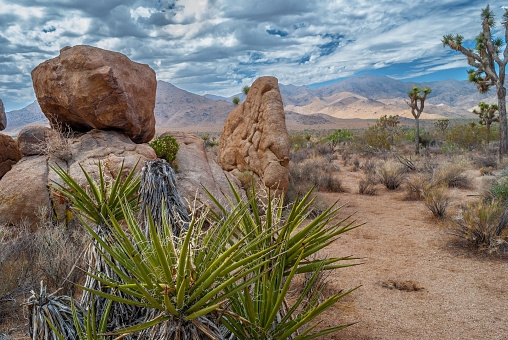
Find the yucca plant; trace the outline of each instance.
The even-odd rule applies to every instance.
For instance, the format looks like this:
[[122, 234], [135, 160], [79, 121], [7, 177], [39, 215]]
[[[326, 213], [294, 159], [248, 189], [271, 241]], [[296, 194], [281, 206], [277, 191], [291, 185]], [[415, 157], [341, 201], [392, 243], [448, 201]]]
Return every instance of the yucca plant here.
[[[237, 207], [250, 205], [238, 223], [238, 237], [251, 238], [258, 234], [274, 231], [265, 241], [257, 244], [258, 252], [275, 247], [276, 258], [271, 254], [264, 255], [260, 260], [266, 259], [268, 262], [253, 273], [261, 275], [260, 279], [231, 298], [231, 310], [235, 315], [225, 313], [221, 320], [232, 333], [239, 339], [251, 338], [256, 339], [310, 339], [330, 333], [349, 326], [345, 325], [309, 334], [314, 327], [309, 328], [299, 336], [298, 331], [352, 290], [345, 293], [338, 292], [320, 304], [321, 290], [315, 291], [310, 300], [306, 298], [321, 271], [351, 266], [356, 264], [336, 264], [341, 261], [357, 259], [351, 257], [316, 260], [315, 254], [332, 243], [343, 233], [357, 227], [349, 218], [339, 219], [337, 214], [341, 207], [333, 205], [306, 226], [302, 225], [310, 213], [309, 209], [315, 198], [311, 198], [312, 189], [300, 200], [298, 196], [287, 218], [282, 218], [284, 198], [272, 199], [268, 193], [267, 207], [258, 207], [260, 200], [253, 199], [244, 203], [235, 189], [231, 186], [236, 199]], [[311, 279], [306, 282], [303, 290], [293, 305], [289, 307], [287, 301], [288, 290], [295, 275], [302, 273], [313, 273]], [[225, 214], [226, 209], [215, 200], [215, 202]], [[261, 208], [266, 211], [265, 217], [259, 214]], [[257, 196], [252, 186], [251, 198]], [[214, 200], [213, 196], [209, 194], [210, 198]], [[219, 219], [218, 214], [213, 217]]]
[[[88, 187], [82, 188], [62, 167], [52, 168], [62, 179], [66, 186], [56, 183], [55, 189], [70, 200], [72, 208], [80, 219], [85, 219], [92, 224], [95, 232], [105, 243], [116, 242], [113, 238], [110, 219], [120, 221], [124, 219], [122, 204], [127, 204], [133, 212], [138, 210], [138, 190], [140, 186], [139, 176], [135, 176], [135, 171], [139, 160], [126, 177], [122, 177], [124, 165], [123, 162], [116, 178], [112, 181], [107, 182], [100, 162], [98, 162], [98, 182], [81, 166], [82, 171], [87, 181]], [[110, 256], [101, 256], [104, 252], [100, 243], [95, 241], [89, 242], [84, 256], [88, 266], [88, 272], [98, 271], [118, 281], [122, 279], [110, 267], [109, 262], [116, 261]], [[109, 321], [109, 329], [123, 327], [142, 316], [140, 309], [126, 304], [114, 303], [112, 317]], [[98, 314], [103, 314], [108, 303], [107, 299], [98, 296], [94, 297], [86, 290], [81, 299], [81, 305], [88, 306], [94, 304]], [[88, 276], [84, 286], [90, 289], [100, 289], [100, 283], [92, 277]], [[124, 295], [109, 288], [109, 293], [122, 296]], [[124, 268], [115, 263], [122, 271], [127, 274]]]

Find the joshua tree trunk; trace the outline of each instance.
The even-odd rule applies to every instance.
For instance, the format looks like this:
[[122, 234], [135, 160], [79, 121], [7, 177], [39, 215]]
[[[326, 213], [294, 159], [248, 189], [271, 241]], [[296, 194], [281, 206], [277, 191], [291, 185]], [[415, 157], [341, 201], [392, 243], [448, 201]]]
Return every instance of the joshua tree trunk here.
[[418, 155], [419, 153], [419, 117], [415, 117], [415, 139], [416, 147], [415, 154]]
[[508, 142], [507, 135], [508, 137], [507, 128], [506, 105], [506, 89], [502, 84], [498, 84], [496, 89], [497, 91], [499, 116], [500, 132], [499, 158], [501, 159], [508, 151]]
[[486, 140], [487, 144], [487, 148], [488, 148], [490, 140], [490, 130], [491, 124], [489, 123], [486, 124], [487, 132]]

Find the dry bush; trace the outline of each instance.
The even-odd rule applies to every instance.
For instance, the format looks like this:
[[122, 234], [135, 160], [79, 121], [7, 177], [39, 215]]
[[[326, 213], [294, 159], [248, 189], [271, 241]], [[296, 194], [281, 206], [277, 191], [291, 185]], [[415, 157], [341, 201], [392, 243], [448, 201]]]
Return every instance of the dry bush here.
[[374, 175], [376, 171], [376, 169], [378, 165], [376, 161], [372, 159], [369, 159], [365, 161], [361, 167], [362, 170], [368, 175]]
[[24, 226], [21, 228], [8, 228], [1, 226], [0, 229], [0, 323], [16, 313], [19, 309], [18, 299], [29, 293], [39, 279], [34, 260], [34, 254], [33, 239], [29, 229]]
[[419, 173], [413, 175], [409, 177], [406, 183], [406, 193], [407, 191], [406, 200], [423, 200], [426, 192], [432, 187], [437, 184], [434, 179], [433, 176], [427, 173]]
[[348, 165], [350, 160], [351, 160], [352, 155], [351, 151], [347, 150], [343, 150], [342, 155], [343, 165], [346, 166]]
[[64, 126], [60, 123], [53, 126], [54, 133], [48, 138], [44, 141], [40, 141], [40, 142], [36, 147], [38, 153], [41, 154], [52, 156], [67, 162], [71, 159], [72, 155], [70, 147], [71, 139], [75, 137], [76, 133], [69, 128]]
[[343, 186], [341, 179], [334, 174], [334, 173], [327, 171], [320, 171], [320, 172], [317, 179], [317, 183], [318, 189], [321, 191], [332, 192], [345, 192], [345, 188]]
[[359, 170], [360, 168], [360, 162], [358, 158], [355, 158], [352, 163], [353, 163], [353, 167], [352, 171], [355, 172]]
[[454, 235], [459, 237], [469, 245], [481, 250], [485, 250], [491, 252], [504, 253], [508, 247], [508, 212], [506, 206], [499, 200], [481, 200], [476, 202], [472, 202], [463, 207], [461, 217], [453, 221], [451, 232]]
[[446, 210], [450, 202], [450, 197], [446, 190], [448, 188], [443, 183], [438, 185], [434, 185], [427, 187], [424, 193], [424, 197], [423, 201], [426, 207], [432, 212], [435, 217], [440, 218], [444, 218], [446, 215]]
[[296, 163], [300, 163], [304, 161], [305, 160], [313, 158], [314, 153], [312, 149], [308, 148], [302, 148], [290, 153], [290, 160]]
[[66, 230], [61, 226], [50, 223], [47, 219], [39, 225], [35, 232], [31, 232], [29, 227], [25, 225], [10, 227], [0, 227], [0, 320], [2, 313], [16, 313], [19, 309], [19, 299], [27, 294], [42, 279], [54, 290], [62, 288], [64, 294], [72, 294], [74, 287], [74, 283], [79, 282], [85, 275], [77, 268], [69, 274], [74, 265], [81, 265], [78, 260], [84, 246], [84, 232], [76, 229]]
[[437, 182], [446, 184], [449, 187], [462, 188], [466, 189], [471, 188], [472, 184], [472, 180], [468, 176], [464, 175], [464, 165], [460, 163], [451, 163], [445, 164], [438, 169], [436, 174]]
[[372, 196], [377, 194], [376, 181], [374, 177], [372, 176], [367, 176], [359, 181], [359, 194], [367, 195], [371, 195]]
[[383, 163], [377, 170], [378, 176], [382, 184], [384, 184], [387, 189], [392, 190], [396, 189], [403, 183], [405, 174], [404, 169], [401, 164], [392, 160], [390, 160]]
[[474, 164], [480, 168], [487, 168], [492, 167], [490, 168], [496, 169], [497, 167], [497, 157], [494, 155], [485, 154], [487, 155], [477, 155], [472, 157], [472, 160]]

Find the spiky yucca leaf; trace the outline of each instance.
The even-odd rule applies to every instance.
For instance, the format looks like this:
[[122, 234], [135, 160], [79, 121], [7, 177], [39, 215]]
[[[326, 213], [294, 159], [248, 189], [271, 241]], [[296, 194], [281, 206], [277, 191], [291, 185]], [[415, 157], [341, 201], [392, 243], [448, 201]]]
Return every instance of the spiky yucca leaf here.
[[100, 161], [98, 162], [99, 178], [98, 184], [87, 171], [81, 165], [81, 168], [88, 184], [87, 189], [81, 186], [63, 169], [58, 164], [56, 168], [50, 166], [53, 171], [55, 171], [67, 186], [54, 182], [56, 190], [71, 200], [73, 209], [96, 224], [104, 226], [108, 224], [109, 213], [117, 220], [122, 220], [123, 218], [120, 201], [126, 197], [133, 210], [137, 209], [138, 197], [137, 191], [138, 191], [140, 184], [139, 176], [134, 176], [139, 161], [139, 159], [126, 178], [122, 178], [124, 164], [123, 162], [116, 178], [112, 183], [106, 185]]

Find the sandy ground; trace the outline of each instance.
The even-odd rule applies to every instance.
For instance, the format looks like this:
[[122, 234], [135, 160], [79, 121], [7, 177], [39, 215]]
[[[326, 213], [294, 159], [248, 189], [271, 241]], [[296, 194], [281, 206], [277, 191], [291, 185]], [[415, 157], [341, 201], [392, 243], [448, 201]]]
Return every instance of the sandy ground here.
[[[323, 319], [323, 326], [331, 327], [350, 322], [360, 322], [346, 329], [322, 338], [327, 339], [508, 339], [508, 261], [490, 257], [474, 255], [452, 243], [453, 239], [420, 201], [404, 201], [404, 190], [390, 191], [381, 187], [376, 196], [358, 195], [358, 182], [362, 174], [344, 171], [340, 175], [350, 193], [326, 193], [322, 195], [329, 203], [338, 200], [349, 205], [342, 210], [345, 215], [354, 214], [355, 218], [364, 225], [347, 233], [327, 250], [330, 257], [340, 257], [346, 255], [361, 257], [364, 264], [350, 268], [336, 270], [331, 286], [337, 290], [362, 286], [343, 299]], [[411, 281], [422, 290], [408, 292], [384, 287], [382, 283], [391, 280], [398, 282]], [[454, 190], [452, 208], [468, 199], [473, 199], [468, 195], [479, 193], [474, 190]], [[481, 178], [475, 178], [476, 187]]]

